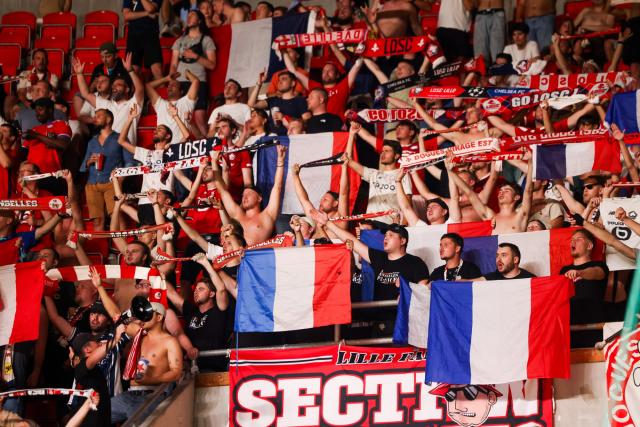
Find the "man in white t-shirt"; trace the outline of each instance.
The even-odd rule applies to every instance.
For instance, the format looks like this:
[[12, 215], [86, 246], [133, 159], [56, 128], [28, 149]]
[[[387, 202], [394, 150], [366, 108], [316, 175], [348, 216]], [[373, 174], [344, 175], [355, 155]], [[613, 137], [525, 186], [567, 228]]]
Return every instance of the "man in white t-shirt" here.
[[[75, 110], [79, 121], [88, 125], [93, 123], [93, 119], [95, 116], [95, 108], [78, 93], [74, 95], [73, 103], [73, 107]], [[111, 95], [111, 81], [109, 77], [105, 75], [98, 75], [90, 86], [90, 88], [95, 88], [94, 93], [97, 98], [109, 99]]]
[[239, 83], [233, 79], [229, 79], [225, 84], [223, 94], [225, 102], [224, 104], [214, 109], [211, 114], [208, 121], [209, 126], [208, 137], [214, 136], [216, 132], [215, 130], [217, 119], [221, 116], [230, 116], [238, 125], [243, 126], [246, 121], [250, 119], [251, 115], [251, 108], [246, 104], [239, 102], [242, 94], [242, 89]]
[[529, 67], [519, 64], [524, 61], [529, 62], [540, 57], [538, 45], [535, 41], [528, 40], [529, 26], [525, 23], [521, 22], [517, 22], [512, 25], [511, 37], [512, 36], [513, 43], [506, 46], [505, 45], [504, 52], [512, 56], [512, 64], [515, 69], [521, 68], [526, 70]]
[[[156, 168], [163, 164], [164, 151], [171, 143], [173, 135], [168, 126], [164, 125], [157, 126], [153, 138], [155, 149], [151, 150], [133, 145], [128, 141], [127, 132], [140, 113], [138, 108], [134, 104], [128, 115], [123, 130], [119, 137], [118, 142], [125, 150], [132, 154], [134, 159], [151, 168]], [[149, 190], [163, 190], [173, 193], [175, 177], [189, 190], [191, 186], [191, 181], [183, 175], [179, 169], [169, 170], [165, 178], [162, 172], [144, 173], [143, 178], [141, 192], [145, 193]], [[155, 221], [151, 201], [146, 197], [141, 197], [138, 202], [138, 221], [144, 225], [154, 225]], [[171, 117], [178, 123], [182, 135], [180, 142], [186, 141], [189, 137], [189, 133], [184, 124], [180, 119], [176, 108], [169, 106]]]
[[[122, 133], [130, 111], [134, 104], [140, 112], [144, 99], [144, 85], [142, 81], [132, 68], [131, 61], [131, 53], [127, 53], [123, 65], [128, 72], [135, 90], [131, 93], [130, 81], [121, 77], [117, 77], [112, 80], [111, 89], [111, 99], [105, 99], [89, 92], [88, 86], [83, 76], [82, 77], [85, 65], [76, 59], [73, 60], [73, 69], [78, 79], [78, 84], [80, 95], [96, 109], [106, 109], [112, 112], [114, 119], [112, 129], [117, 132]], [[129, 127], [127, 138], [130, 144], [136, 145], [137, 140], [137, 124], [138, 122], [137, 117]], [[133, 159], [129, 154], [125, 153], [125, 166], [129, 166], [133, 164]]]
[[[177, 108], [180, 119], [191, 133], [197, 128], [192, 125], [192, 117], [199, 90], [200, 82], [188, 69], [184, 75], [190, 82], [190, 86], [186, 94], [183, 94], [180, 83], [176, 79], [180, 73], [175, 73], [150, 82], [146, 84], [146, 91], [150, 102], [157, 114], [157, 126], [162, 125], [166, 125], [171, 129], [173, 136], [171, 143], [176, 143], [182, 140], [179, 126], [169, 113], [168, 108], [170, 103]], [[162, 98], [155, 89], [166, 83], [167, 85], [167, 99]], [[199, 137], [202, 135], [195, 135]]]
[[[366, 167], [355, 161], [349, 158], [348, 161], [348, 166], [361, 176], [363, 180], [369, 182], [369, 195], [367, 209], [367, 213], [383, 211], [391, 209], [401, 210], [396, 195], [396, 187], [397, 165], [402, 153], [402, 149], [399, 142], [394, 140], [384, 140], [383, 146], [380, 153], [379, 166], [378, 170]], [[404, 176], [401, 181], [405, 194], [411, 194], [412, 190], [411, 182], [408, 176]], [[378, 218], [379, 221], [391, 224], [392, 220], [389, 215]]]

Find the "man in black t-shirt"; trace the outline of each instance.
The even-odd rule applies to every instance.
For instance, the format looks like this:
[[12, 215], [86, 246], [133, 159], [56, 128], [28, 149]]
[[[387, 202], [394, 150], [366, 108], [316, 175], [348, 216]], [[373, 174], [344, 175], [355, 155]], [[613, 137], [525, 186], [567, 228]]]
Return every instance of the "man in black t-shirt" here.
[[382, 251], [368, 247], [348, 231], [341, 228], [336, 224], [327, 220], [327, 214], [313, 209], [312, 216], [318, 225], [324, 226], [331, 231], [340, 239], [344, 241], [353, 241], [353, 250], [372, 266], [375, 276], [374, 300], [391, 300], [399, 297], [400, 276], [410, 283], [426, 284], [429, 273], [428, 267], [421, 258], [407, 253], [408, 233], [405, 227], [397, 224], [392, 224], [387, 227], [384, 236], [384, 250]]
[[575, 294], [571, 300], [571, 324], [595, 323], [604, 321], [604, 298], [607, 284], [608, 268], [604, 261], [592, 261], [592, 251], [595, 246], [595, 236], [585, 229], [579, 229], [573, 233], [570, 243], [571, 255], [573, 259], [573, 264], [562, 267], [560, 273], [575, 281]]
[[[231, 332], [228, 327], [229, 323], [227, 311], [229, 300], [223, 281], [215, 271], [203, 253], [198, 253], [193, 259], [205, 268], [211, 278], [203, 277], [195, 283], [193, 303], [184, 299], [171, 285], [167, 283], [167, 297], [184, 316], [185, 324], [185, 333], [195, 348], [196, 355], [189, 355], [196, 357], [200, 351], [227, 348]], [[201, 371], [225, 371], [227, 367], [226, 357], [203, 357], [197, 359], [198, 366]]]
[[311, 90], [307, 98], [307, 106], [311, 116], [306, 119], [305, 126], [308, 134], [327, 132], [338, 132], [343, 130], [343, 123], [341, 118], [334, 114], [327, 112], [328, 95], [325, 89], [319, 88]]
[[520, 279], [537, 277], [526, 270], [519, 267], [521, 256], [519, 248], [515, 245], [511, 243], [499, 243], [496, 255], [496, 271], [483, 276], [487, 280], [503, 280]]
[[441, 236], [439, 250], [440, 258], [445, 261], [445, 265], [438, 267], [430, 274], [429, 281], [444, 280], [450, 281], [469, 280], [480, 278], [482, 274], [479, 268], [471, 262], [463, 261], [461, 258], [462, 250], [464, 246], [464, 241], [462, 237], [455, 233], [447, 233]]

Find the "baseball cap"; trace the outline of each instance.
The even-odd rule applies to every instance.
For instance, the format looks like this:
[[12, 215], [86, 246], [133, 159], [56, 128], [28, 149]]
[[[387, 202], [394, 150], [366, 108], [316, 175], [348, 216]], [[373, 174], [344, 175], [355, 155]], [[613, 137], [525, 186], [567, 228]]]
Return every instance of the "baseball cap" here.
[[403, 226], [395, 223], [391, 223], [386, 229], [385, 232], [389, 231], [393, 232], [397, 234], [402, 238], [406, 239], [408, 243], [409, 237], [406, 227]]
[[91, 307], [89, 311], [91, 313], [101, 314], [105, 316], [110, 319], [111, 319], [104, 305], [101, 301], [96, 301]]
[[118, 51], [114, 43], [110, 42], [106, 42], [102, 44], [101, 43], [99, 50], [100, 52], [104, 52], [112, 54], [114, 54]]
[[74, 337], [71, 343], [71, 346], [74, 352], [78, 356], [82, 356], [82, 350], [87, 343], [92, 342], [99, 342], [99, 339], [93, 335], [89, 333], [80, 333]]

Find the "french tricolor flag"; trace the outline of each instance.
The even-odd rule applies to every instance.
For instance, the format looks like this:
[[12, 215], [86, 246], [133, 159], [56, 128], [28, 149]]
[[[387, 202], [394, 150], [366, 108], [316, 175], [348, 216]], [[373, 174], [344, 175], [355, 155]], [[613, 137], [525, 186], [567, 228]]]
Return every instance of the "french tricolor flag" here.
[[351, 322], [350, 284], [351, 280], [351, 254], [345, 245], [323, 245], [310, 247], [266, 249], [246, 252], [240, 265], [238, 276], [238, 291], [235, 318], [235, 327], [237, 332], [270, 332], [296, 330]]
[[[349, 133], [343, 132], [328, 133], [310, 134], [277, 137], [279, 144], [288, 148], [285, 160], [285, 173], [281, 210], [282, 214], [297, 214], [304, 211], [297, 198], [291, 173], [294, 165], [331, 157], [345, 151]], [[341, 173], [341, 164], [310, 168], [302, 168], [300, 176], [312, 204], [317, 205], [323, 195], [330, 190], [338, 193]], [[277, 150], [275, 146], [259, 149], [254, 158], [254, 176], [255, 184], [262, 194], [264, 207], [268, 203], [275, 176], [277, 165]], [[349, 198], [350, 204], [350, 212], [356, 199], [360, 183], [360, 176], [349, 168], [350, 190]]]
[[605, 119], [607, 125], [615, 124], [626, 133], [635, 133], [640, 132], [640, 90], [625, 92], [614, 95], [609, 105]]
[[427, 335], [429, 319], [431, 291], [428, 286], [409, 282], [400, 277], [400, 294], [397, 315], [393, 335], [393, 343], [399, 345], [409, 345], [420, 348], [427, 348]]
[[437, 281], [432, 283], [428, 338], [428, 348], [425, 381], [459, 384], [498, 384], [533, 378], [570, 378], [569, 301], [575, 291], [571, 281], [561, 275], [541, 278], [480, 282], [455, 282]]
[[[521, 253], [520, 268], [524, 268], [537, 276], [547, 276], [557, 274], [563, 266], [572, 264], [573, 260], [570, 251], [570, 240], [572, 235], [579, 227], [562, 228], [533, 232], [517, 233], [479, 237], [465, 238], [462, 258], [477, 265], [483, 274], [496, 271], [495, 256], [500, 243], [511, 243], [516, 245]], [[594, 261], [603, 259], [604, 245], [598, 240], [592, 254]]]
[[618, 142], [612, 139], [603, 139], [590, 142], [546, 145], [532, 145], [533, 159], [533, 178], [537, 180], [548, 179], [561, 179], [578, 175], [595, 170], [601, 170], [616, 173], [621, 173], [620, 150]]
[[43, 295], [44, 281], [44, 273], [41, 261], [14, 264], [0, 267], [0, 346], [38, 339], [39, 332], [40, 304]]
[[216, 68], [208, 74], [209, 92], [211, 96], [216, 96], [223, 91], [224, 83], [229, 79], [235, 79], [243, 88], [254, 86], [260, 73], [267, 69], [267, 79], [275, 72], [284, 68], [284, 62], [277, 57], [272, 47], [273, 40], [280, 35], [308, 33], [314, 32], [315, 12], [299, 14], [288, 14], [282, 17], [261, 19], [212, 28], [210, 34], [216, 46]]

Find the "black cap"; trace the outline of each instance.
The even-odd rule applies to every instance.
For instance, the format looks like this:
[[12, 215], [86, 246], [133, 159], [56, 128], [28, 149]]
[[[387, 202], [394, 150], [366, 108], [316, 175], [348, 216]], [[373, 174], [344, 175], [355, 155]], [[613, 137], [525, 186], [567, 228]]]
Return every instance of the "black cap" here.
[[407, 229], [403, 226], [395, 223], [391, 223], [386, 229], [385, 232], [389, 231], [393, 232], [397, 234], [402, 238], [406, 239], [406, 240], [408, 244], [409, 237]]
[[76, 356], [82, 357], [82, 350], [87, 343], [92, 342], [99, 342], [98, 338], [93, 335], [89, 333], [80, 333], [74, 337], [71, 343], [71, 346]]
[[104, 305], [101, 301], [96, 301], [91, 307], [89, 311], [90, 313], [94, 313], [101, 314], [105, 316], [110, 319], [111, 319]]
[[53, 109], [55, 105], [54, 103], [55, 102], [50, 99], [46, 97], [42, 98], [40, 98], [33, 102], [32, 106], [34, 107], [32, 108], [38, 107], [42, 107], [50, 109]]

